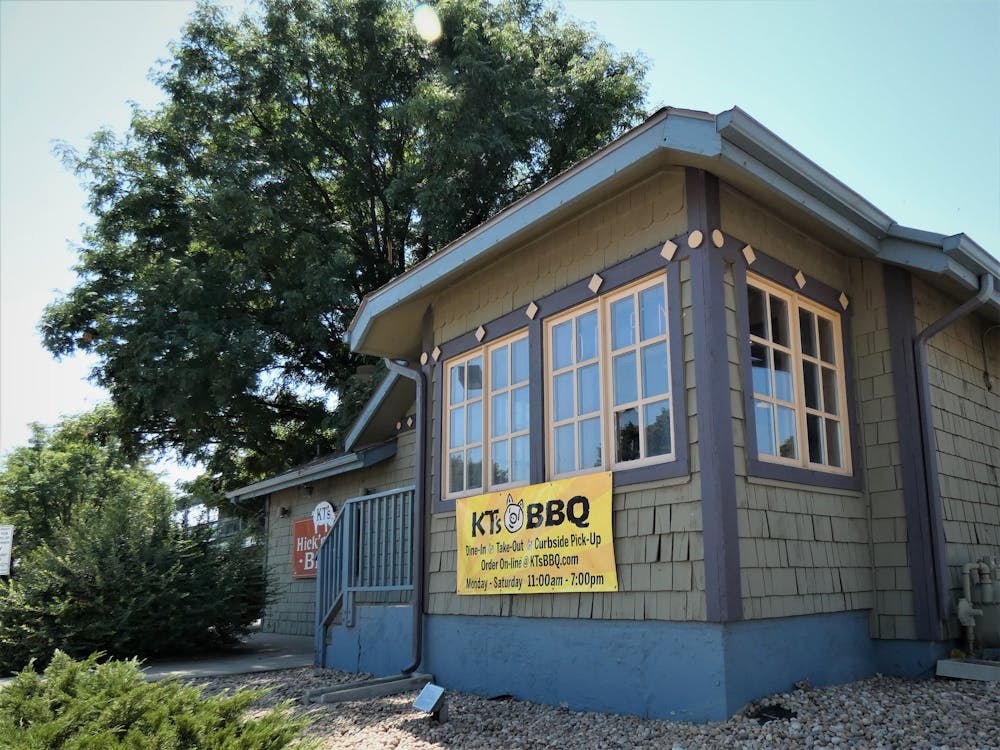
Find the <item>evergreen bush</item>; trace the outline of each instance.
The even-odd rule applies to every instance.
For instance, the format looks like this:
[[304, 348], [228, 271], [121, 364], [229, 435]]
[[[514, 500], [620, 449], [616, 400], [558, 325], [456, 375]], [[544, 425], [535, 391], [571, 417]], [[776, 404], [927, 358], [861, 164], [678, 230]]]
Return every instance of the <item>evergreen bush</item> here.
[[[201, 688], [169, 680], [147, 684], [135, 661], [109, 661], [98, 665], [96, 655], [77, 661], [58, 651], [42, 676], [30, 666], [18, 674], [15, 682], [0, 691], [0, 747], [12, 750], [154, 750], [279, 750], [290, 745], [309, 722], [309, 717], [294, 716], [284, 703], [260, 715], [247, 716], [247, 709], [264, 691], [240, 691], [203, 698]], [[317, 744], [308, 742], [296, 744], [297, 750], [313, 750]]]

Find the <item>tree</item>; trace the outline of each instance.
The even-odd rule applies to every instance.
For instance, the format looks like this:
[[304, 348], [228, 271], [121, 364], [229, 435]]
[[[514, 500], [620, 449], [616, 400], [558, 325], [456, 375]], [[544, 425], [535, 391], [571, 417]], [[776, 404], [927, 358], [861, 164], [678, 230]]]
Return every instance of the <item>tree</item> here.
[[332, 450], [364, 398], [342, 398], [361, 359], [348, 351], [342, 337], [363, 296], [602, 145], [642, 116], [644, 64], [631, 55], [617, 54], [592, 33], [566, 20], [539, 0], [444, 0], [436, 5], [444, 32], [436, 43], [422, 41], [412, 29], [410, 0], [268, 0], [257, 15], [233, 22], [211, 4], [199, 6], [168, 64], [154, 76], [167, 98], [153, 111], [134, 110], [128, 133], [98, 132], [85, 154], [62, 147], [62, 157], [86, 184], [95, 221], [82, 238], [77, 286], [47, 309], [40, 325], [46, 347], [58, 357], [82, 348], [100, 357], [92, 378], [109, 390], [122, 418], [120, 436], [134, 448], [171, 448], [207, 463], [211, 472], [242, 482]]

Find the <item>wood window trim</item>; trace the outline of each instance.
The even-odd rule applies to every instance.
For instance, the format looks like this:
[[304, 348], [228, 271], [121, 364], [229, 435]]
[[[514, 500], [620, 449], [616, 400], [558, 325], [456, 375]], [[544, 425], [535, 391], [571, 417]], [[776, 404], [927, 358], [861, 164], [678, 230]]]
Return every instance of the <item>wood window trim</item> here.
[[[492, 353], [522, 340], [530, 347], [529, 332], [526, 326], [513, 333], [466, 351], [443, 362], [441, 370], [441, 439], [440, 444], [441, 502], [451, 504], [457, 499], [530, 484], [530, 477], [522, 481], [514, 481], [495, 485], [491, 484], [492, 464], [491, 408], [493, 395], [503, 392], [511, 393], [515, 388], [510, 383], [504, 388], [492, 390]], [[478, 441], [466, 442], [454, 448], [450, 447], [451, 415], [453, 408], [468, 405], [469, 399], [463, 400], [460, 405], [451, 405], [451, 372], [454, 367], [473, 361], [478, 358], [482, 359], [482, 389], [478, 401], [482, 404], [481, 433]], [[450, 492], [450, 454], [457, 449], [466, 451], [471, 447], [481, 447], [482, 453], [481, 486], [472, 488], [464, 487], [462, 491]], [[510, 440], [530, 434], [530, 401], [529, 397], [529, 427], [506, 435]], [[517, 383], [525, 383], [529, 390], [533, 387], [529, 366], [528, 379]], [[467, 464], [465, 464], [466, 477], [463, 485], [467, 485]]]
[[[544, 384], [546, 479], [563, 479], [603, 470], [613, 471], [617, 480], [645, 481], [645, 475], [656, 476], [650, 469], [677, 462], [687, 471], [686, 452], [679, 450], [676, 405], [677, 380], [673, 373], [680, 364], [676, 359], [673, 338], [680, 335], [670, 311], [673, 298], [669, 279], [671, 274], [660, 271], [633, 281], [595, 299], [560, 312], [546, 319], [543, 326], [544, 366]], [[642, 455], [636, 459], [617, 461], [617, 444], [615, 432], [616, 407], [614, 400], [615, 379], [612, 364], [615, 357], [630, 349], [636, 353], [636, 377], [640, 377], [642, 364], [640, 354], [643, 349], [660, 341], [665, 344], [667, 393], [644, 397], [637, 382], [637, 397], [634, 401], [640, 424], [643, 407], [665, 401], [669, 403], [671, 452], [655, 455]], [[641, 341], [637, 335], [633, 343], [612, 351], [611, 305], [630, 296], [637, 299], [639, 294], [658, 285], [662, 288], [664, 297], [664, 333]], [[575, 322], [593, 312], [597, 314], [597, 355], [582, 362], [574, 360], [569, 366], [554, 368], [552, 337], [556, 327], [572, 322], [575, 334]], [[578, 384], [577, 372], [594, 364], [598, 366], [600, 383], [598, 410], [557, 420], [554, 379], [573, 373], [573, 395], [576, 400]], [[579, 423], [593, 419], [595, 414], [600, 421], [601, 463], [594, 466], [579, 466]], [[578, 464], [576, 470], [556, 472], [556, 429], [574, 425], [574, 447]], [[640, 434], [640, 447], [645, 443]]]

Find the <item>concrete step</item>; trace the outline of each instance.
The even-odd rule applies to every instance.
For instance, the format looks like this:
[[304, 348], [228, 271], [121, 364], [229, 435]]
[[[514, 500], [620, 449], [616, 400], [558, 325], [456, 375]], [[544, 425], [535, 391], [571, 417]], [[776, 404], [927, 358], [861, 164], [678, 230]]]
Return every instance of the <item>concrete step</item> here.
[[366, 700], [421, 689], [428, 683], [433, 681], [433, 675], [415, 673], [410, 675], [403, 674], [312, 689], [306, 692], [303, 697], [303, 703], [331, 704], [341, 702]]

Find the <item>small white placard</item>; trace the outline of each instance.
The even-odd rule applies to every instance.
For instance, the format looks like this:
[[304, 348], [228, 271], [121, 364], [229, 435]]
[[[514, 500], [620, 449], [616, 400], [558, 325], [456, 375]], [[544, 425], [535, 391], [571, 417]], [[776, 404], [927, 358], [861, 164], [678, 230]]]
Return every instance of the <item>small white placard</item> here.
[[320, 533], [321, 527], [325, 527], [327, 532], [333, 525], [335, 518], [335, 513], [331, 503], [324, 501], [317, 504], [312, 513], [312, 517], [316, 533]]
[[12, 542], [14, 529], [14, 525], [0, 525], [0, 576], [9, 576], [12, 550]]

